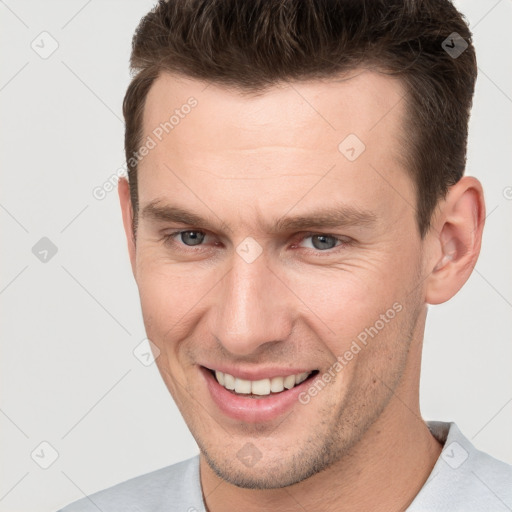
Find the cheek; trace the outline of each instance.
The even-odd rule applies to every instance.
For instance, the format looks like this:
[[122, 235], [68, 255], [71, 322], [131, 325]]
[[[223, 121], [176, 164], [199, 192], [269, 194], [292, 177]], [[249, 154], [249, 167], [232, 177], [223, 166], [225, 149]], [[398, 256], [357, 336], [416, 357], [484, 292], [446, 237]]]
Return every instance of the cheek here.
[[161, 350], [168, 352], [169, 357], [178, 350], [182, 341], [186, 340], [197, 326], [212, 296], [216, 291], [215, 285], [219, 279], [219, 271], [196, 264], [175, 263], [162, 256], [161, 252], [148, 247], [140, 246], [137, 258], [137, 268], [136, 279], [139, 292], [142, 312], [147, 335], [149, 339], [159, 346]]
[[289, 281], [290, 286], [309, 310], [308, 316], [318, 315], [318, 321], [325, 324], [326, 329], [344, 337], [351, 334], [358, 328], [366, 326], [371, 320], [372, 324], [403, 295], [403, 284], [389, 272], [374, 268], [369, 272], [349, 272], [337, 269], [332, 269], [328, 272], [297, 276]]
[[156, 312], [160, 310], [165, 311], [172, 316], [177, 315], [189, 298], [199, 291], [202, 276], [197, 276], [197, 269], [189, 265], [180, 264], [172, 261], [164, 255], [162, 249], [151, 244], [142, 242], [137, 246], [136, 267], [136, 279], [142, 303], [149, 310]]
[[[392, 350], [388, 345], [393, 342], [403, 320], [406, 301], [409, 293], [416, 285], [416, 273], [411, 262], [414, 254], [402, 254], [397, 260], [390, 250], [386, 256], [381, 254], [379, 258], [368, 259], [347, 269], [332, 268], [308, 274], [289, 276], [289, 285], [305, 304], [304, 314], [309, 320], [310, 328], [314, 330], [335, 357], [342, 355], [349, 351], [353, 353], [366, 352], [366, 347], [379, 341], [378, 351]], [[361, 354], [356, 358], [363, 361], [366, 357]], [[349, 353], [346, 358], [356, 359]], [[355, 340], [361, 349], [352, 344]]]
[[159, 264], [157, 259], [150, 261], [150, 258], [146, 258], [147, 264], [141, 259], [137, 271], [137, 284], [139, 292], [142, 311], [148, 337], [152, 336], [159, 341], [175, 325], [179, 328], [180, 321], [197, 301], [197, 288], [192, 285], [193, 280], [190, 275], [180, 272], [171, 265]]

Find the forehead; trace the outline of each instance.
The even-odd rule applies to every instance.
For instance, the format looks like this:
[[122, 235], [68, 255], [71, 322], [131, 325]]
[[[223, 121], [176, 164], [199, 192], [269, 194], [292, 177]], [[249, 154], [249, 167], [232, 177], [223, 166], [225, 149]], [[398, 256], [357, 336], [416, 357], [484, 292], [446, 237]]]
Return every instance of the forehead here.
[[[217, 150], [221, 141], [223, 148], [228, 140], [232, 148], [248, 149], [271, 145], [293, 146], [297, 139], [296, 129], [304, 130], [308, 136], [301, 140], [301, 146], [306, 148], [321, 149], [320, 138], [328, 144], [336, 141], [351, 131], [369, 143], [391, 129], [396, 133], [402, 126], [405, 93], [402, 83], [396, 78], [374, 71], [356, 69], [336, 78], [295, 82], [281, 82], [261, 92], [255, 93], [243, 93], [235, 89], [165, 73], [159, 76], [149, 91], [144, 110], [144, 134], [149, 135], [162, 123], [169, 120], [174, 112], [180, 117], [191, 97], [198, 102], [190, 113], [196, 122], [192, 126], [188, 123], [173, 124], [173, 136], [187, 141], [186, 149]], [[196, 137], [189, 138], [193, 134], [206, 136], [200, 140]], [[193, 141], [198, 141], [197, 148]]]
[[[383, 208], [397, 196], [391, 189], [413, 188], [402, 164], [401, 141], [405, 108], [404, 87], [398, 79], [369, 70], [355, 70], [336, 79], [280, 83], [258, 94], [242, 93], [231, 88], [164, 73], [155, 82], [149, 91], [144, 110], [143, 141], [153, 140], [152, 148], [139, 164], [139, 199], [141, 205], [162, 197], [180, 197], [181, 192], [197, 196], [194, 200], [202, 208], [198, 199], [217, 201], [220, 194], [228, 201], [236, 197], [238, 202], [250, 201], [260, 213], [268, 207], [266, 200], [282, 201], [298, 199], [321, 178], [323, 182], [314, 186], [317, 201], [322, 193], [333, 194], [335, 181], [338, 202], [375, 202]], [[414, 201], [408, 189], [402, 193]], [[382, 179], [393, 186], [384, 186]]]

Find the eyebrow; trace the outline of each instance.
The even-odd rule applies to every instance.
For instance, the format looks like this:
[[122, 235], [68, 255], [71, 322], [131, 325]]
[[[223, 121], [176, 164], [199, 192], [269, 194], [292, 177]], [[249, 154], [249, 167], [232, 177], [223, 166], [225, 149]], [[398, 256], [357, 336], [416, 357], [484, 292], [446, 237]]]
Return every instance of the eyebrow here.
[[[354, 226], [370, 227], [376, 223], [377, 217], [374, 212], [356, 208], [351, 206], [338, 204], [331, 207], [318, 209], [310, 213], [306, 213], [294, 216], [285, 216], [273, 220], [266, 228], [266, 232], [273, 234], [284, 232], [304, 230], [310, 228], [336, 228]], [[220, 219], [218, 223], [181, 207], [165, 204], [158, 200], [154, 200], [141, 209], [141, 218], [152, 221], [184, 224], [213, 231], [223, 227], [231, 231], [231, 227]]]

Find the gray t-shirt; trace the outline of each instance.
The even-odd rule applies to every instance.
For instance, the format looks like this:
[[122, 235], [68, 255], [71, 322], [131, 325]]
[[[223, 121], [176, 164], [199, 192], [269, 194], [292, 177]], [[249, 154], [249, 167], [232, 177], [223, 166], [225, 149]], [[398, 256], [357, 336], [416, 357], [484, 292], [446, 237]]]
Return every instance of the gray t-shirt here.
[[[491, 512], [512, 511], [512, 466], [498, 460], [476, 449], [467, 438], [463, 436], [455, 423], [428, 422], [431, 433], [445, 446], [429, 477], [415, 499], [408, 508], [406, 512], [478, 512], [487, 511]], [[205, 512], [199, 476], [199, 455], [185, 461], [142, 475], [86, 497], [67, 506], [58, 512], [152, 512]]]

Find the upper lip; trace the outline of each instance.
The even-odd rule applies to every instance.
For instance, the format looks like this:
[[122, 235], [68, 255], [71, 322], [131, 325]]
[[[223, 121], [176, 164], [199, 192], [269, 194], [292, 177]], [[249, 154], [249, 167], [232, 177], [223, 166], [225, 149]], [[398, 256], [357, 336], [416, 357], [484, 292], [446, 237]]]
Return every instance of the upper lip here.
[[314, 368], [296, 367], [292, 368], [286, 367], [282, 367], [252, 368], [244, 368], [225, 365], [220, 363], [221, 364], [207, 365], [201, 365], [209, 370], [218, 371], [232, 375], [233, 377], [253, 381], [265, 379], [271, 379], [275, 377], [282, 377], [304, 373], [309, 373], [315, 370]]

